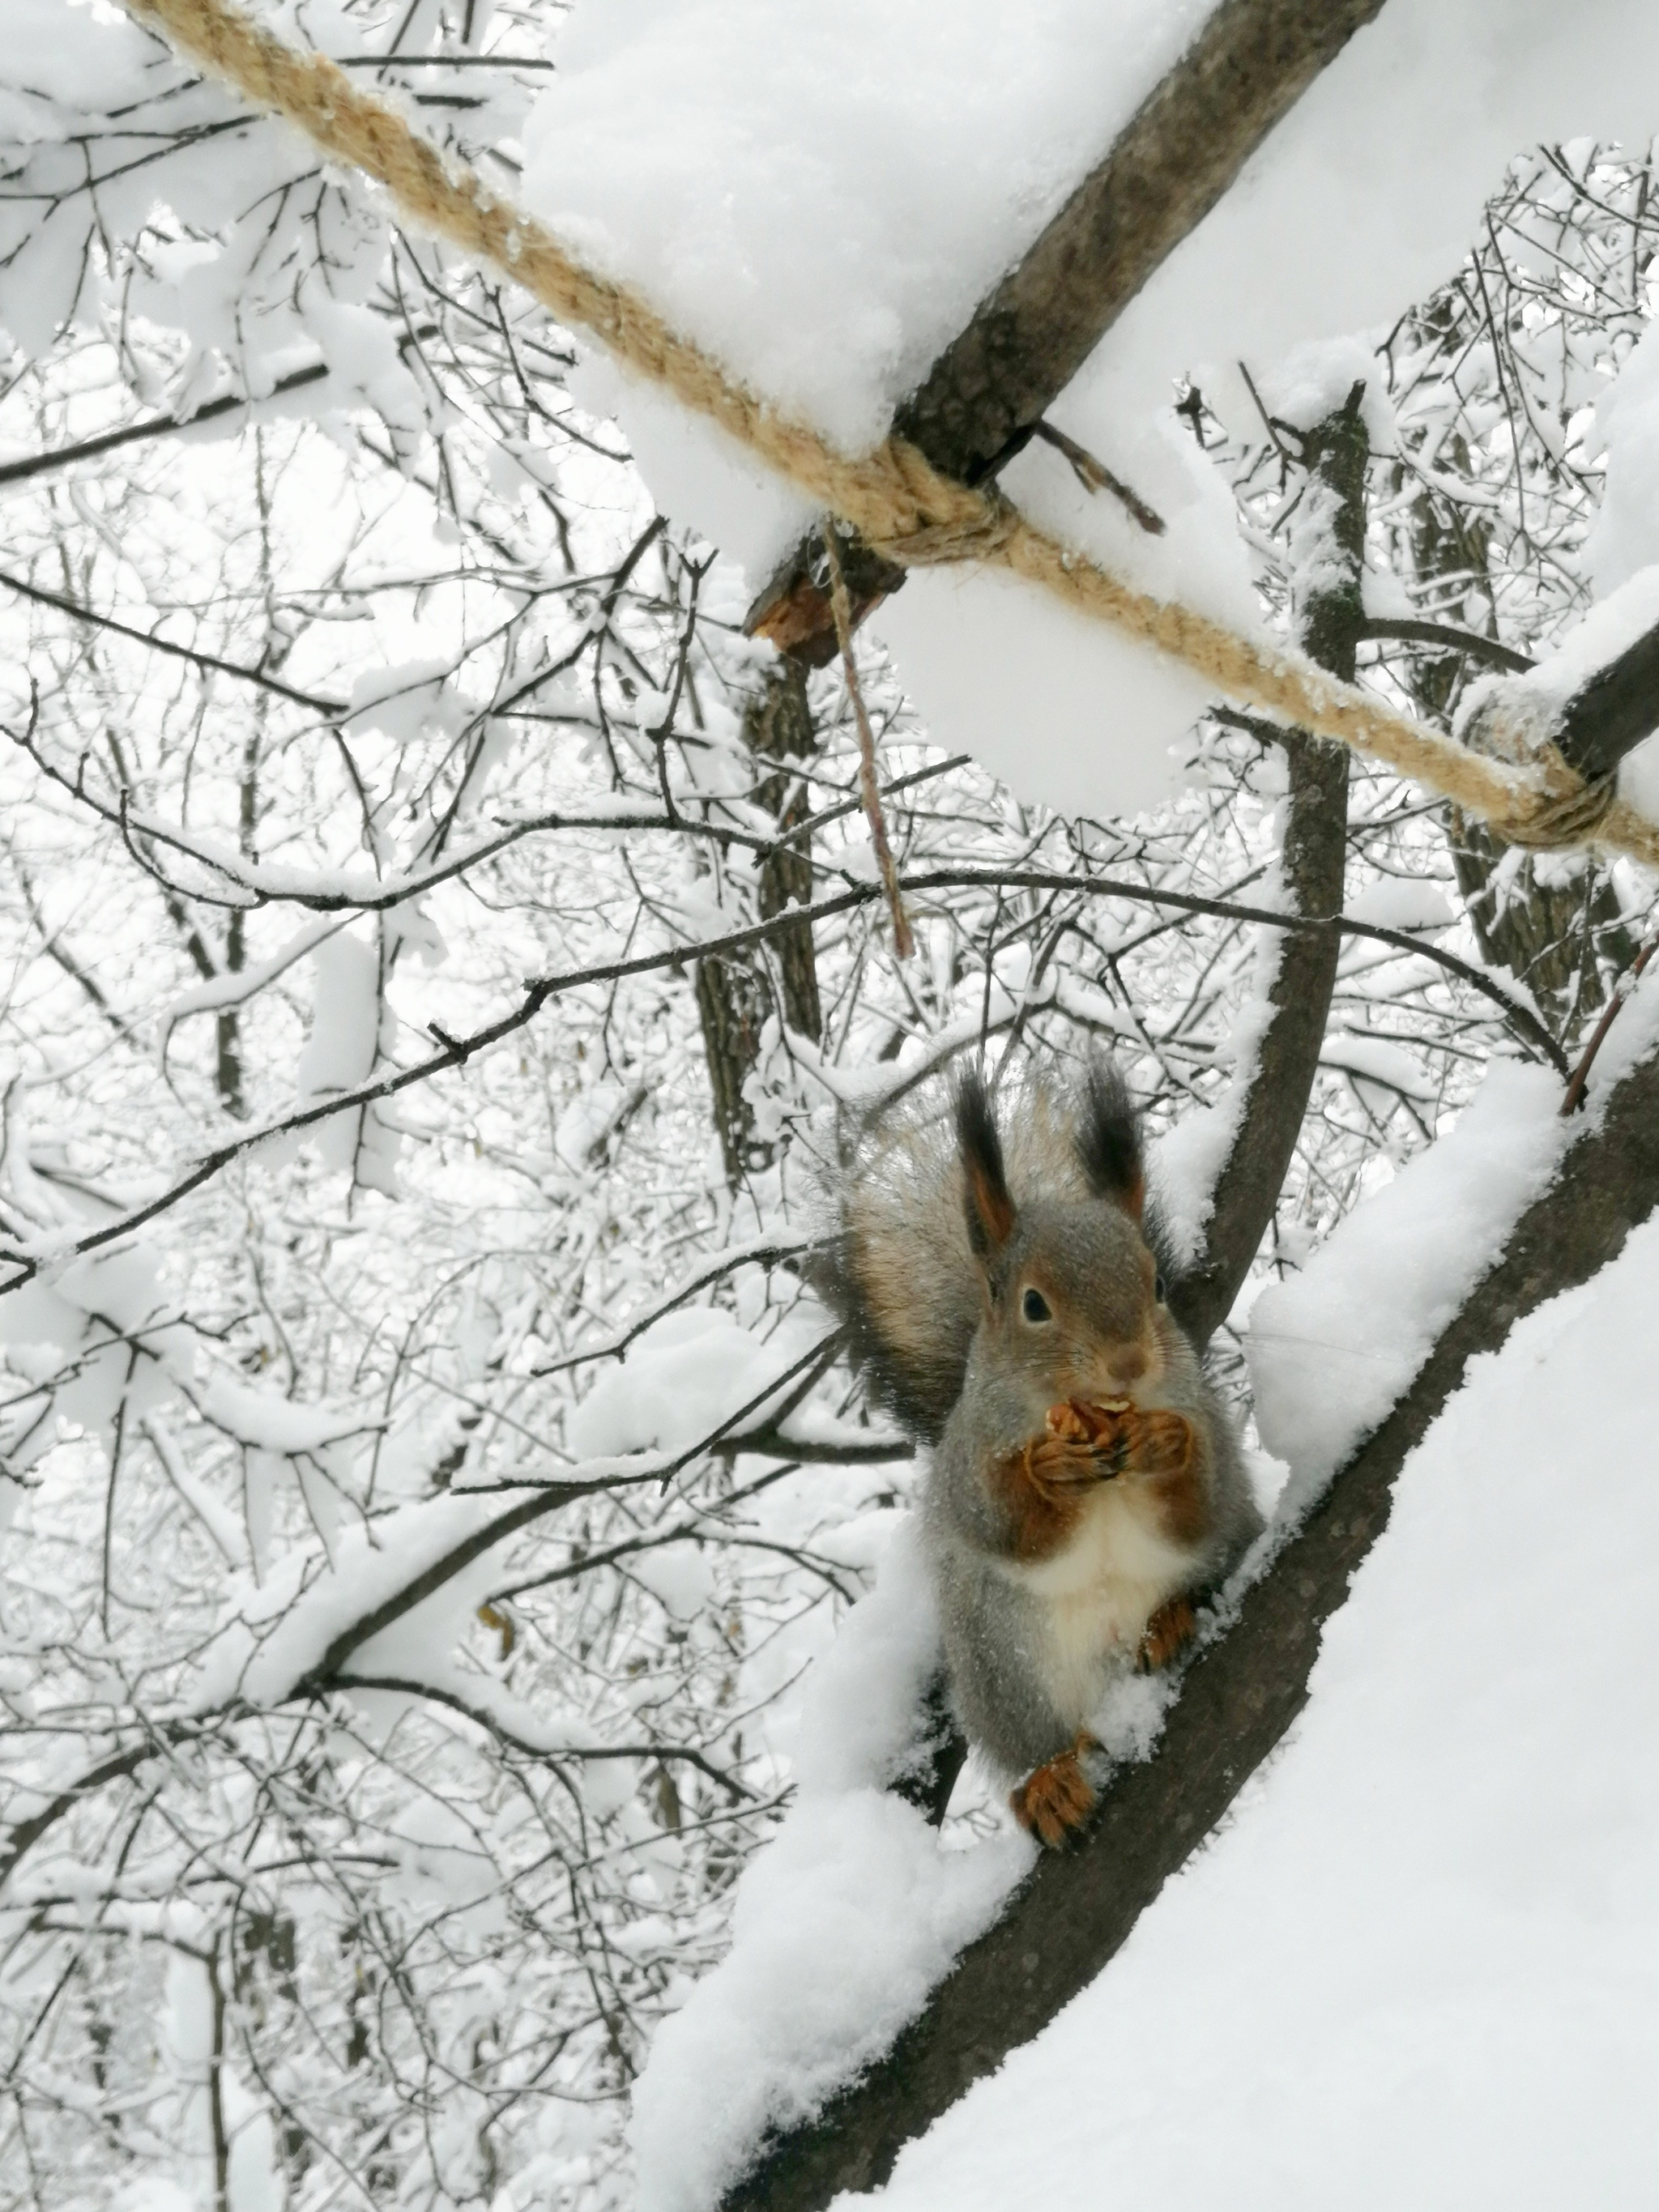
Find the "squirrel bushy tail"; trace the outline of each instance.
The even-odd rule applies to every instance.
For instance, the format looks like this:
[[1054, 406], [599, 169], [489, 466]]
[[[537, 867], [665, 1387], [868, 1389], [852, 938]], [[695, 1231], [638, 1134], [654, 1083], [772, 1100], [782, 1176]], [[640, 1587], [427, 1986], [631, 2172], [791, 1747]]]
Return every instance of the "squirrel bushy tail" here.
[[[1016, 1206], [1110, 1197], [1139, 1210], [1146, 1170], [1138, 1120], [1121, 1076], [1111, 1064], [1097, 1056], [1066, 1085], [1032, 1073], [1020, 1082], [1002, 1111], [977, 1067], [928, 1085], [898, 1105], [875, 1113], [853, 1132], [840, 1179], [840, 1233], [817, 1270], [817, 1286], [848, 1330], [848, 1353], [871, 1398], [920, 1442], [936, 1444], [959, 1396], [982, 1304], [982, 1279], [970, 1241], [966, 1194], [969, 1162], [994, 1164]], [[1154, 1208], [1147, 1209], [1144, 1231], [1167, 1273]]]

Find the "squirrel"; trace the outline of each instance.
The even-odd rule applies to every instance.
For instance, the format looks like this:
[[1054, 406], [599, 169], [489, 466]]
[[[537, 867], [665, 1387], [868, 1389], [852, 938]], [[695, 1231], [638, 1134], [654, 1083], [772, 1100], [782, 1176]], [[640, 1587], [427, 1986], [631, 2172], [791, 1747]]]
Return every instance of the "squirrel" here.
[[1097, 1057], [1067, 1091], [1030, 1083], [1005, 1135], [981, 1073], [959, 1075], [945, 1116], [902, 1109], [877, 1114], [860, 1133], [841, 1187], [842, 1231], [821, 1286], [848, 1332], [849, 1352], [867, 1392], [932, 1452], [920, 1511], [924, 1547], [939, 1599], [951, 1701], [967, 1738], [1015, 1784], [1009, 1802], [1018, 1820], [1047, 1845], [1058, 1846], [1086, 1821], [1097, 1796], [1085, 1764], [1098, 1745], [1087, 1726], [1115, 1673], [1169, 1664], [1196, 1631], [1194, 1599], [1220, 1583], [1261, 1528], [1237, 1437], [1188, 1339], [1169, 1310], [1156, 1221], [1148, 1218], [1140, 1125], [1119, 1072]]

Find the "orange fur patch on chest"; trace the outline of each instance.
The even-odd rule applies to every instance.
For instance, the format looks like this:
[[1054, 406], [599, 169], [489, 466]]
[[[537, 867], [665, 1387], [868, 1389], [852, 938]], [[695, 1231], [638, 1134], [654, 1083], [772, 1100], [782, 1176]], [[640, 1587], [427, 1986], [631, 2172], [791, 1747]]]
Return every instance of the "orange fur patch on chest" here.
[[1012, 1555], [1022, 1564], [1033, 1564], [1052, 1558], [1066, 1546], [1077, 1530], [1087, 1493], [1078, 1487], [1045, 1480], [1042, 1463], [1032, 1447], [1025, 1447], [994, 1464], [989, 1486], [994, 1500], [1007, 1518]]

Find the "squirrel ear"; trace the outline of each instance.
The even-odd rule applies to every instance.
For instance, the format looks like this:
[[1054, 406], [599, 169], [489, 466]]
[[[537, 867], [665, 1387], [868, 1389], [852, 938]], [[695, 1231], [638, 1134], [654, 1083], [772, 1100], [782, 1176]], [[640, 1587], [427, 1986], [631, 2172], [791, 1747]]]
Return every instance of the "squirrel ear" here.
[[1103, 1058], [1091, 1057], [1086, 1064], [1075, 1132], [1076, 1147], [1087, 1179], [1097, 1195], [1117, 1204], [1139, 1224], [1145, 1201], [1145, 1169], [1139, 1120], [1121, 1073]]
[[1007, 1241], [1015, 1226], [1016, 1211], [1006, 1184], [1002, 1148], [994, 1112], [980, 1070], [971, 1068], [958, 1076], [954, 1090], [954, 1112], [958, 1149], [965, 1178], [966, 1218], [970, 1246], [981, 1262], [992, 1258]]

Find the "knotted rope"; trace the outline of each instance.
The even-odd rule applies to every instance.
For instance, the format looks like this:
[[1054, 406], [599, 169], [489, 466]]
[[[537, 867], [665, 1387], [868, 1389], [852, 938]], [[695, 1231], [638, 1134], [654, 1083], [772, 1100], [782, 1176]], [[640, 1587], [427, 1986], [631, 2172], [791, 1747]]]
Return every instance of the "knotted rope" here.
[[329, 159], [357, 167], [387, 189], [404, 218], [523, 286], [561, 322], [587, 329], [633, 374], [658, 384], [760, 456], [887, 557], [909, 566], [976, 560], [1002, 566], [1194, 670], [1220, 695], [1358, 750], [1478, 816], [1510, 842], [1544, 848], [1593, 844], [1659, 867], [1659, 829], [1613, 795], [1611, 783], [1589, 787], [1547, 746], [1519, 769], [1504, 766], [1328, 675], [1298, 653], [1255, 641], [1182, 605], [1153, 599], [1035, 526], [994, 490], [974, 490], [940, 474], [915, 447], [895, 436], [861, 458], [843, 454], [816, 431], [746, 390], [696, 344], [677, 335], [639, 293], [582, 266], [545, 228], [496, 196], [467, 165], [438, 153], [384, 102], [362, 91], [326, 56], [293, 51], [227, 0], [124, 0], [129, 13], [257, 106], [276, 112], [305, 132]]

